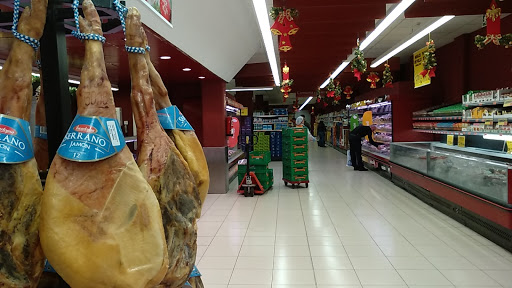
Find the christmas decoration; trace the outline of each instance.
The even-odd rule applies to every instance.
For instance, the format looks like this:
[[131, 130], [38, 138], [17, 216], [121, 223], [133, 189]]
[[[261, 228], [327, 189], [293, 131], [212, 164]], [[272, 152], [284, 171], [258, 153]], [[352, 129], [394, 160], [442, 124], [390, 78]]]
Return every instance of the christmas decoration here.
[[282, 67], [283, 76], [283, 80], [281, 84], [281, 88], [280, 90], [283, 94], [284, 100], [283, 98], [283, 102], [286, 102], [286, 100], [289, 96], [289, 92], [291, 92], [291, 87], [293, 84], [293, 79], [290, 79], [290, 70], [285, 61], [285, 64], [283, 68]]
[[419, 74], [424, 77], [427, 75], [431, 78], [436, 77], [435, 73], [437, 64], [437, 61], [435, 55], [435, 45], [433, 40], [428, 40], [430, 41], [425, 44], [428, 46], [428, 50], [424, 53], [424, 61], [423, 59], [424, 70]]
[[492, 0], [490, 8], [486, 10], [486, 15], [485, 13], [487, 28], [486, 27], [487, 33], [485, 37], [478, 34], [475, 38], [475, 44], [479, 49], [483, 49], [484, 47], [492, 42], [496, 45], [502, 45], [506, 48], [512, 45], [512, 34], [501, 35], [501, 8], [499, 8], [494, 0]]
[[336, 105], [339, 104], [339, 103], [341, 100], [342, 89], [339, 80], [336, 85], [335, 91], [334, 102], [332, 102]]
[[361, 75], [365, 73], [367, 69], [367, 63], [364, 57], [364, 54], [360, 49], [359, 39], [357, 42], [357, 46], [354, 53], [355, 57], [352, 61], [352, 65], [351, 65], [354, 76], [355, 77], [360, 81], [361, 79]]
[[294, 18], [298, 17], [298, 11], [295, 9], [286, 8], [282, 7], [273, 7], [271, 10], [270, 15], [275, 21], [271, 28], [272, 33], [279, 36], [279, 50], [285, 52], [286, 52], [292, 49], [291, 41], [289, 36], [295, 34], [299, 31], [299, 27], [294, 23]]
[[346, 96], [347, 101], [348, 100], [351, 99], [351, 95], [353, 94], [353, 90], [352, 90], [351, 86], [346, 86], [343, 92]]
[[378, 87], [377, 86], [376, 83], [381, 80], [380, 79], [378, 75], [378, 73], [374, 72], [370, 72], [369, 76], [367, 77], [367, 81], [371, 83], [371, 84], [370, 88], [374, 89]]
[[315, 106], [311, 107], [311, 115], [315, 115], [315, 112], [314, 107]]
[[334, 97], [335, 95], [335, 91], [336, 87], [332, 78], [331, 77], [329, 83], [326, 88], [327, 90], [327, 97], [330, 98]]
[[384, 87], [389, 88], [393, 88], [393, 83], [392, 85], [393, 77], [391, 73], [390, 66], [390, 65], [386, 63], [385, 65], [385, 69], [383, 73], [383, 77], [382, 82]]

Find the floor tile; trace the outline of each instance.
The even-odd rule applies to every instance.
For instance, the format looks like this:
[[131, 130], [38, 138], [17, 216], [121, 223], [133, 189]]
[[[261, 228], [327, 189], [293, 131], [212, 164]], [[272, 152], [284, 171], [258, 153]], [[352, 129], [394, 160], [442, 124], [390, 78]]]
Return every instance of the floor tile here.
[[483, 272], [478, 270], [440, 270], [441, 273], [452, 283], [457, 286], [461, 285], [484, 286], [495, 286], [499, 287], [500, 285], [493, 279]]
[[275, 256], [277, 257], [284, 256], [289, 257], [310, 256], [310, 251], [308, 246], [289, 246], [281, 245], [277, 246], [276, 244], [275, 249]]
[[273, 284], [300, 285], [315, 285], [315, 276], [313, 270], [274, 270], [273, 275]]
[[485, 270], [512, 270], [512, 262], [509, 261], [504, 258], [498, 257], [476, 257], [472, 258], [467, 258], [469, 261], [480, 269]]
[[214, 237], [212, 236], [206, 236], [202, 237], [197, 237], [197, 245], [200, 246], [209, 246], [212, 241]]
[[395, 269], [393, 267], [386, 257], [382, 256], [376, 256], [378, 257], [372, 256], [374, 257], [350, 257], [350, 260], [355, 270], [363, 269], [378, 270], [383, 269], [387, 270], [391, 269]]
[[359, 285], [360, 282], [354, 270], [315, 270], [315, 275], [317, 284], [320, 285]]
[[460, 257], [458, 256], [462, 256], [454, 250], [447, 246], [441, 245], [435, 245], [431, 246], [425, 245], [426, 246], [420, 245], [415, 246], [415, 247], [422, 255], [427, 257], [430, 256], [450, 257], [453, 256]]
[[243, 244], [245, 246], [274, 246], [275, 244], [275, 237], [245, 237]]
[[283, 245], [304, 246], [308, 245], [308, 240], [306, 236], [302, 237], [282, 236], [277, 236], [275, 240], [275, 245]]
[[273, 269], [273, 257], [246, 257], [240, 256], [236, 261], [236, 266], [233, 267], [236, 269]]
[[485, 270], [484, 272], [493, 279], [504, 287], [508, 288], [512, 287], [512, 275], [511, 271], [501, 270]]
[[444, 269], [455, 270], [477, 270], [479, 269], [465, 258], [463, 257], [427, 257], [427, 258], [436, 268], [440, 270]]
[[251, 257], [266, 256], [273, 257], [274, 255], [274, 246], [242, 246], [239, 256], [247, 257]]
[[388, 257], [388, 259], [391, 263], [395, 269], [399, 270], [401, 269], [416, 270], [418, 269], [421, 270], [437, 269], [424, 257]]
[[350, 246], [346, 245], [345, 248], [347, 255], [351, 256], [360, 257], [380, 256], [384, 256], [384, 255], [377, 245], [365, 246]]
[[229, 281], [231, 277], [233, 270], [231, 269], [202, 269], [201, 272], [202, 275], [201, 278], [206, 287], [209, 287], [209, 285], [214, 284], [218, 285], [219, 284], [225, 284], [225, 285], [229, 284]]
[[235, 269], [231, 277], [229, 284], [247, 284], [251, 285], [268, 284], [272, 284], [272, 270], [244, 269]]
[[[228, 288], [272, 288], [272, 285], [229, 285]], [[210, 288], [209, 286], [208, 288]]]
[[238, 256], [240, 252], [241, 246], [236, 246], [216, 245], [210, 245], [204, 254], [205, 257], [225, 257]]
[[410, 244], [392, 244], [390, 245], [379, 245], [379, 247], [384, 254], [384, 255], [388, 256], [392, 256], [399, 257], [397, 256], [407, 257], [422, 256], [422, 254]]
[[445, 285], [447, 286], [453, 284], [437, 270], [398, 270], [398, 272], [404, 280], [409, 286], [414, 285], [431, 285], [438, 286]]
[[198, 265], [198, 267], [201, 271], [204, 269], [233, 269], [237, 260], [237, 257], [202, 257]]
[[388, 285], [392, 286], [399, 285], [406, 285], [398, 273], [394, 270], [356, 270], [357, 275], [363, 286], [368, 285]]
[[310, 246], [311, 256], [316, 257], [321, 257], [340, 256], [347, 256], [347, 254], [344, 247], [340, 245], [326, 245], [322, 246]]
[[[309, 270], [313, 269], [311, 257], [274, 257], [274, 269], [277, 270]], [[316, 266], [315, 269], [317, 269]]]
[[309, 245], [314, 246], [319, 246], [338, 245], [342, 245], [342, 243], [339, 237], [337, 236], [316, 236], [314, 237], [308, 237], [308, 241]]
[[221, 236], [218, 236], [214, 237], [209, 245], [227, 245], [238, 246], [242, 245], [243, 241], [243, 237], [229, 237]]
[[348, 269], [353, 269], [353, 267], [349, 257], [345, 256], [336, 256], [334, 257], [312, 257], [313, 265], [314, 269], [317, 270], [327, 270]]

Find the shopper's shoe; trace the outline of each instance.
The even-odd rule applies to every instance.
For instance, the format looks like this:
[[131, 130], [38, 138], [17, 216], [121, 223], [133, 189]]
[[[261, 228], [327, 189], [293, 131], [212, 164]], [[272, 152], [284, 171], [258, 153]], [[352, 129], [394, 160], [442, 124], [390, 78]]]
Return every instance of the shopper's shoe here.
[[361, 167], [356, 170], [361, 171], [367, 171], [369, 170], [363, 167]]

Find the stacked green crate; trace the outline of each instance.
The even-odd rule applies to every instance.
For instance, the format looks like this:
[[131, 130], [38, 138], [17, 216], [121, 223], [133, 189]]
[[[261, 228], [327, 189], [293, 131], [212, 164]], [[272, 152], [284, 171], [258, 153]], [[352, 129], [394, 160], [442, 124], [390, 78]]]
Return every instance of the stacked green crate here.
[[[265, 190], [269, 189], [273, 184], [273, 169], [269, 169], [268, 166], [271, 160], [270, 151], [264, 151], [262, 152], [258, 151], [250, 152], [250, 157], [249, 161], [250, 167], [250, 171], [254, 172], [259, 181]], [[238, 168], [238, 174], [239, 186], [242, 181], [244, 176], [247, 171], [247, 166], [239, 163]]]
[[270, 151], [270, 135], [266, 135], [265, 132], [256, 132], [255, 134], [257, 137], [257, 142], [254, 146], [254, 151]]
[[282, 147], [283, 151], [282, 155], [283, 169], [283, 179], [293, 182], [309, 181], [308, 172], [308, 135], [307, 128], [303, 127], [304, 128], [290, 128], [283, 130]]

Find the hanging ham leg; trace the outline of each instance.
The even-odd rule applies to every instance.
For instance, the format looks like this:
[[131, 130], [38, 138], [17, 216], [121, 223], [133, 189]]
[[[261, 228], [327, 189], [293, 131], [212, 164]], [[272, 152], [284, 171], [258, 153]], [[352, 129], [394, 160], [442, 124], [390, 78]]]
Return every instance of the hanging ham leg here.
[[[185, 160], [188, 164], [198, 187], [202, 204], [204, 202], [208, 193], [210, 180], [208, 167], [202, 147], [194, 131], [170, 130], [165, 131], [171, 138]], [[152, 89], [154, 94], [156, 110], [160, 110], [172, 105], [169, 98], [167, 90], [158, 72], [152, 63], [148, 52], [146, 54], [146, 61], [148, 66]]]
[[[138, 155], [137, 160], [140, 170], [151, 186], [159, 201], [161, 210], [168, 248], [169, 262], [169, 269], [164, 279], [161, 283], [161, 287], [172, 288], [182, 287], [187, 280], [195, 262], [197, 245], [197, 230], [196, 219], [199, 215], [200, 203], [200, 197], [193, 177], [186, 162], [172, 141], [161, 126], [155, 109], [152, 90], [149, 78], [147, 65], [143, 54], [129, 53], [129, 61], [131, 77], [131, 100], [137, 128], [138, 146]], [[140, 14], [136, 8], [129, 8], [127, 19], [126, 42], [128, 46], [139, 47], [144, 47], [145, 34], [140, 21]]]
[[[45, 171], [48, 169], [49, 165], [48, 140], [36, 137], [33, 139], [34, 147], [34, 153], [38, 168], [39, 171]], [[40, 80], [39, 95], [36, 106], [35, 117], [35, 126], [46, 127], [46, 119], [44, 98], [44, 94], [42, 76], [42, 71], [40, 71]]]
[[[49, 261], [62, 278], [73, 288], [132, 288], [153, 287], [161, 281], [167, 271], [168, 259], [161, 214], [158, 202], [151, 188], [142, 175], [127, 146], [123, 150], [111, 157], [97, 162], [78, 162], [66, 160], [57, 155], [52, 162], [48, 175], [42, 202], [40, 233], [43, 250]], [[77, 91], [78, 114], [84, 116], [116, 117], [111, 85], [107, 77], [102, 42], [86, 40], [84, 63], [81, 75], [81, 83]], [[85, 0], [82, 5], [85, 19], [80, 18], [80, 28], [83, 33], [102, 34], [99, 16], [91, 0]]]
[[[42, 188], [38, 173], [35, 158], [19, 164], [0, 164], [0, 287], [36, 287], [37, 283], [42, 272], [44, 257], [40, 246], [38, 229]], [[0, 113], [28, 121], [30, 116], [32, 92], [32, 64], [35, 52], [30, 45], [15, 39], [9, 56], [0, 73]], [[18, 32], [36, 39], [40, 39], [45, 24], [47, 0], [32, 0], [32, 9], [26, 8], [23, 12], [19, 21]]]

